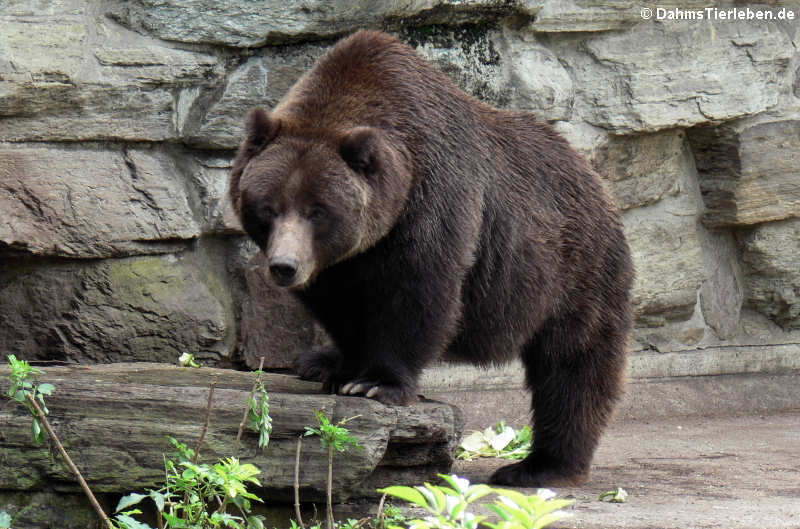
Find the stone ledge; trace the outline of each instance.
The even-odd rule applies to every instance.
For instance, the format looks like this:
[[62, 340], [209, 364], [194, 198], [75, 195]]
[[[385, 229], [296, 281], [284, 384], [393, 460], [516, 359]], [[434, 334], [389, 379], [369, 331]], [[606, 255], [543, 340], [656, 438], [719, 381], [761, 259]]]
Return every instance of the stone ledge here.
[[[42, 368], [41, 381], [55, 384], [56, 390], [47, 400], [52, 424], [94, 492], [121, 493], [157, 485], [163, 480], [163, 453], [172, 451], [167, 438], [168, 434], [192, 445], [200, 435], [211, 380], [217, 378], [210, 424], [201, 452], [204, 462], [231, 455], [245, 403], [255, 374], [210, 368], [192, 369], [160, 364], [139, 363]], [[245, 432], [240, 456], [243, 462], [255, 463], [261, 470], [262, 496], [278, 501], [291, 501], [297, 438], [304, 433], [304, 427], [318, 424], [314, 413], [320, 409], [335, 420], [358, 416], [348, 427], [363, 447], [335, 460], [334, 495], [338, 500], [377, 495], [375, 488], [392, 483], [391, 474], [400, 470], [410, 483], [434, 479], [438, 472], [448, 472], [462, 429], [461, 413], [452, 405], [426, 401], [405, 407], [387, 406], [369, 399], [320, 394], [320, 385], [285, 375], [265, 374], [263, 380], [269, 394], [273, 427], [269, 448], [263, 452], [256, 447], [256, 433]], [[34, 446], [30, 438], [30, 419], [22, 408], [12, 405], [0, 408], [1, 489], [36, 492], [49, 487], [64, 491], [78, 490], [73, 477], [62, 462], [53, 463], [47, 445]], [[303, 444], [300, 475], [301, 501], [319, 501], [325, 497], [327, 453], [315, 439]], [[0, 368], [0, 391], [8, 391], [7, 368]]]
[[[634, 379], [627, 384], [626, 392], [615, 413], [615, 422], [643, 421], [685, 417], [729, 416], [737, 414], [766, 414], [800, 409], [800, 372], [780, 375], [746, 374], [681, 377], [654, 379]], [[483, 429], [502, 420], [515, 427], [520, 427], [530, 422], [530, 393], [519, 387], [499, 387], [491, 390], [471, 391], [460, 390], [434, 391], [424, 391], [426, 396], [444, 402], [458, 403], [463, 412], [466, 432]]]
[[[632, 354], [629, 359], [629, 380], [634, 381], [648, 379], [742, 374], [747, 373], [782, 374], [800, 371], [800, 344], [782, 344], [778, 345], [756, 345], [725, 347], [713, 347], [683, 352], [648, 354]], [[475, 391], [524, 388], [524, 372], [521, 363], [515, 361], [503, 366], [483, 369], [467, 365], [453, 365], [441, 364], [427, 370], [420, 381], [422, 393], [448, 391]]]

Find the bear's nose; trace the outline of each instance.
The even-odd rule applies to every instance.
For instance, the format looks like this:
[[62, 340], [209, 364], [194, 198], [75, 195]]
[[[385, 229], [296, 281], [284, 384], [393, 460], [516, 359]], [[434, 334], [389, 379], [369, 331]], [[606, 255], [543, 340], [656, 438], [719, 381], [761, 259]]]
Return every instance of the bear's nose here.
[[269, 260], [269, 267], [270, 273], [277, 284], [281, 286], [286, 286], [291, 284], [297, 272], [299, 262], [295, 259], [290, 257], [276, 257]]

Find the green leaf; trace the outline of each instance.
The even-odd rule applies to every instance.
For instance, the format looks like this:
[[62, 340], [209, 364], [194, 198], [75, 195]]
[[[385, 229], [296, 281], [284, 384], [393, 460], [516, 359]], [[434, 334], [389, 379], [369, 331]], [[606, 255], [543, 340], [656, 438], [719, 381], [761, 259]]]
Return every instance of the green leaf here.
[[[465, 523], [468, 529], [477, 529], [478, 525], [485, 524], [486, 516], [476, 516], [473, 517]], [[466, 515], [469, 516], [469, 513]]]
[[172, 515], [166, 512], [162, 512], [162, 516], [169, 525], [171, 529], [189, 528], [188, 522], [177, 516]]
[[13, 393], [13, 395], [10, 391], [10, 395], [12, 399], [28, 407], [29, 405], [25, 396], [25, 391], [21, 389], [16, 389]]
[[178, 441], [174, 438], [170, 436], [167, 436], [172, 445], [176, 448], [177, 452], [177, 458], [181, 461], [191, 461], [194, 457], [195, 452], [185, 444]]
[[468, 505], [467, 501], [460, 501], [453, 507], [449, 514], [452, 519], [458, 519], [462, 514]]
[[[515, 490], [505, 489], [494, 489], [494, 492], [501, 498], [505, 498], [510, 501], [514, 503], [519, 508], [528, 508], [529, 504], [529, 497], [524, 494], [519, 492]], [[532, 496], [535, 498], [538, 496]], [[508, 506], [507, 502], [505, 506]]]
[[9, 529], [10, 527], [11, 522], [12, 518], [11, 517], [8, 513], [4, 511], [0, 511], [0, 529]]
[[512, 517], [510, 513], [506, 509], [503, 505], [499, 504], [494, 504], [486, 506], [492, 510], [496, 513], [505, 521], [511, 521]]
[[536, 519], [536, 520], [531, 529], [540, 529], [545, 527], [560, 520], [571, 516], [571, 514], [561, 511], [556, 511], [544, 515]]
[[447, 501], [444, 493], [440, 487], [435, 487], [425, 482], [426, 487], [433, 492], [436, 502], [436, 507], [438, 512], [443, 512], [447, 505]]
[[55, 386], [51, 384], [47, 383], [43, 383], [38, 386], [38, 392], [45, 395], [51, 395], [54, 390], [55, 390]]
[[165, 502], [165, 496], [163, 493], [156, 491], [152, 490], [149, 492], [149, 496], [153, 501], [156, 505], [158, 511], [160, 512], [164, 510]]
[[148, 496], [143, 494], [131, 493], [121, 498], [114, 512], [116, 513], [121, 511], [126, 508], [139, 503], [143, 499]]
[[239, 492], [239, 496], [236, 498], [246, 498], [252, 500], [261, 502], [262, 500], [256, 495], [247, 491], [243, 488]]
[[241, 525], [238, 522], [243, 518], [222, 512], [214, 512], [210, 517], [211, 521], [218, 525], [222, 523], [230, 527], [237, 527]]
[[261, 449], [265, 449], [268, 445], [270, 436], [272, 429], [272, 420], [270, 416], [269, 397], [264, 387], [263, 382], [259, 382], [255, 393], [249, 397], [247, 402], [248, 414], [248, 427], [259, 434], [259, 440], [258, 444]]
[[40, 444], [44, 442], [45, 438], [45, 434], [40, 423], [38, 419], [34, 418], [32, 421], [32, 432], [34, 440], [36, 444]]
[[424, 496], [415, 488], [404, 486], [391, 486], [383, 489], [378, 489], [378, 493], [383, 493], [403, 500], [421, 507], [428, 508], [429, 505]]
[[427, 508], [430, 512], [434, 513], [439, 514], [439, 510], [437, 508], [437, 501], [433, 491], [426, 487], [422, 486], [413, 487], [421, 493], [428, 505]]
[[248, 528], [257, 529], [264, 529], [264, 517], [260, 515], [253, 515], [247, 517], [246, 521]]
[[[236, 497], [231, 499], [234, 504], [241, 510], [247, 512], [251, 511], [251, 503], [249, 499], [240, 494], [240, 495]], [[260, 498], [253, 496], [256, 501], [262, 501]]]
[[[470, 485], [469, 480], [460, 477], [454, 474], [450, 475], [444, 474], [439, 474], [439, 477], [444, 480], [453, 487], [453, 495], [461, 495], [465, 494], [468, 489]], [[451, 494], [445, 490], [443, 491], [449, 494]]]
[[545, 502], [540, 506], [536, 510], [537, 514], [541, 516], [555, 511], [571, 505], [574, 503], [574, 500], [564, 499], [552, 499]]
[[528, 528], [533, 524], [533, 519], [530, 513], [522, 509], [515, 509], [508, 507], [507, 512], [512, 516], [512, 521], [515, 521], [520, 524], [524, 527]]
[[130, 516], [123, 514], [118, 514], [115, 518], [119, 525], [124, 529], [153, 529], [152, 527], [135, 519]]
[[467, 501], [470, 503], [474, 502], [492, 493], [493, 489], [487, 485], [481, 484], [469, 487], [465, 496]]

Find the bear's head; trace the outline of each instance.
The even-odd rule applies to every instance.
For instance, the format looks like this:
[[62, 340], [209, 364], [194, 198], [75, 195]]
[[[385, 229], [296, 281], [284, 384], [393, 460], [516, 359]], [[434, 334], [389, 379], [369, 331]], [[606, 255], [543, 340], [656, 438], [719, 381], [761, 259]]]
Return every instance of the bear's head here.
[[265, 253], [270, 275], [278, 286], [303, 289], [322, 269], [367, 250], [392, 229], [406, 202], [412, 179], [406, 151], [392, 142], [388, 134], [378, 128], [358, 126], [340, 130], [321, 130], [293, 124], [290, 119], [272, 116], [262, 109], [255, 109], [248, 116], [246, 125], [247, 135], [239, 150], [230, 178], [230, 194], [233, 205], [245, 231]]

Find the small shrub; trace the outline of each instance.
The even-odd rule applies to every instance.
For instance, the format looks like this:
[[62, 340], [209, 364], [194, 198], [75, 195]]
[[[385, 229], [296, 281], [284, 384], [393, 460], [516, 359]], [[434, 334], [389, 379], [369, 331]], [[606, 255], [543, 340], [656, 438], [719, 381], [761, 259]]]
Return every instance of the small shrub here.
[[328, 448], [328, 463], [327, 484], [326, 488], [327, 496], [327, 529], [335, 529], [335, 525], [332, 508], [332, 489], [333, 467], [334, 452], [337, 451], [342, 453], [352, 448], [362, 448], [358, 443], [357, 438], [351, 435], [343, 425], [352, 420], [358, 418], [357, 416], [344, 419], [335, 424], [321, 411], [316, 412], [319, 423], [319, 428], [305, 427], [306, 432], [305, 436], [315, 435], [319, 436], [323, 448]]
[[47, 415], [49, 411], [45, 405], [44, 396], [53, 394], [54, 386], [46, 383], [38, 383], [37, 378], [44, 373], [40, 370], [33, 367], [27, 362], [23, 360], [18, 360], [14, 354], [8, 356], [8, 361], [11, 371], [9, 378], [11, 385], [6, 396], [27, 408], [32, 417], [32, 432], [35, 443], [40, 444], [46, 439], [46, 433], [42, 425], [42, 419], [29, 398], [37, 400], [43, 414]]
[[[148, 498], [155, 504], [160, 527], [164, 529], [194, 529], [221, 528], [242, 529], [246, 528], [263, 529], [263, 516], [250, 514], [252, 501], [261, 501], [258, 497], [247, 491], [247, 484], [261, 485], [256, 477], [261, 471], [252, 464], [242, 464], [235, 458], [220, 459], [215, 465], [194, 464], [195, 451], [170, 436], [170, 441], [178, 452], [171, 458], [165, 458], [166, 483], [161, 489], [150, 490], [145, 494], [133, 493], [122, 497], [115, 511], [115, 520], [120, 529], [153, 529], [132, 517], [137, 514], [141, 514], [142, 510], [129, 508]], [[232, 515], [227, 512], [230, 507], [235, 507], [240, 515]]]
[[[470, 485], [469, 481], [454, 475], [440, 475], [450, 486], [438, 486], [427, 483], [423, 486], [412, 487], [398, 486], [388, 487], [379, 491], [426, 509], [432, 515], [421, 519], [414, 519], [402, 524], [411, 529], [476, 529], [481, 525], [494, 529], [540, 529], [570, 515], [561, 509], [573, 503], [573, 500], [555, 499], [555, 493], [547, 489], [540, 489], [537, 494], [528, 496], [513, 490], [492, 488], [486, 485]], [[497, 495], [494, 504], [488, 507], [500, 516], [500, 521], [496, 523], [489, 522], [485, 516], [476, 516], [468, 510], [470, 505], [491, 494]], [[389, 525], [389, 529], [394, 529], [399, 526]]]

